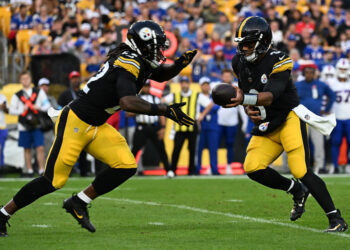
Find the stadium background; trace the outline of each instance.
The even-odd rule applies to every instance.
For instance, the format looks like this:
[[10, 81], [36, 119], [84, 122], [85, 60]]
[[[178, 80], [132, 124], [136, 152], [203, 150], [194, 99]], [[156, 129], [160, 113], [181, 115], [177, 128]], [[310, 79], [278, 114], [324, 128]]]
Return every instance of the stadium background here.
[[[264, 16], [270, 22], [277, 22], [280, 26], [274, 32], [274, 40], [281, 37], [273, 46], [286, 49], [290, 41], [303, 39], [302, 34], [304, 29], [309, 29], [311, 34], [319, 35], [322, 50], [301, 55], [293, 71], [297, 78], [303, 65], [315, 64], [320, 71], [325, 63], [325, 56], [330, 50], [334, 55], [333, 59], [328, 63], [333, 64], [341, 57], [349, 57], [350, 37], [341, 36], [341, 31], [346, 32], [350, 26], [347, 17], [350, 13], [348, 9], [350, 1], [328, 0], [279, 0], [215, 1], [207, 0], [201, 1], [185, 0], [145, 1], [141, 0], [135, 1], [108, 0], [104, 1], [85, 0], [77, 1], [13, 0], [15, 1], [0, 1], [1, 59], [0, 81], [3, 87], [1, 91], [9, 101], [11, 97], [21, 86], [17, 83], [19, 72], [27, 68], [32, 72], [34, 86], [42, 76], [49, 78], [52, 84], [51, 94], [57, 97], [68, 85], [68, 74], [73, 70], [80, 71], [84, 80], [96, 72], [96, 66], [102, 63], [106, 51], [98, 50], [99, 55], [95, 55], [96, 51], [90, 48], [86, 49], [84, 59], [78, 58], [76, 52], [81, 42], [79, 34], [71, 35], [58, 49], [53, 36], [53, 26], [57, 20], [66, 20], [74, 15], [79, 31], [83, 28], [83, 24], [92, 24], [97, 21], [100, 32], [94, 38], [91, 34], [91, 45], [95, 40], [98, 45], [102, 45], [105, 40], [105, 30], [112, 31], [114, 40], [118, 43], [124, 41], [128, 26], [135, 20], [152, 19], [163, 25], [172, 45], [166, 55], [169, 63], [187, 49], [197, 48], [202, 52], [196, 59], [206, 67], [213, 57], [216, 46], [223, 46], [226, 37], [234, 37], [234, 31], [240, 21], [247, 16], [254, 15]], [[196, 21], [196, 30], [204, 30], [207, 46], [199, 46], [198, 42], [191, 32], [186, 32], [189, 21]], [[27, 9], [27, 15], [32, 17], [32, 21], [22, 27], [13, 25], [15, 17], [24, 3]], [[178, 78], [168, 83], [152, 83], [154, 94], [160, 96], [163, 91], [175, 90], [179, 88], [176, 82]], [[188, 75], [192, 80], [194, 89], [200, 89], [196, 82], [200, 76], [191, 64], [182, 71], [180, 75]], [[235, 145], [235, 157], [237, 162], [242, 162], [244, 155], [244, 147], [238, 146], [243, 144], [244, 136], [241, 132]], [[39, 33], [46, 37], [47, 44], [43, 47], [39, 43], [30, 45], [30, 38]], [[50, 24], [39, 21], [45, 5], [47, 14], [52, 20]], [[187, 149], [183, 149], [179, 165], [185, 166]], [[229, 61], [235, 53], [235, 43], [233, 49], [225, 54], [225, 58]], [[7, 116], [7, 122], [10, 126], [16, 124], [16, 117]], [[172, 142], [167, 140], [166, 145], [169, 156], [172, 150]], [[329, 37], [333, 26], [339, 30], [336, 36]], [[226, 22], [222, 23], [221, 28], [217, 28], [221, 16], [227, 17]], [[144, 163], [151, 165], [156, 164], [146, 157]], [[223, 148], [219, 153], [219, 159], [225, 159], [224, 154]], [[330, 27], [325, 25], [324, 17], [328, 17]], [[195, 16], [194, 10], [199, 8], [200, 12], [198, 17]], [[38, 31], [38, 23], [42, 24], [44, 30]], [[223, 30], [222, 35], [218, 37], [213, 34]], [[97, 57], [100, 61], [91, 62], [90, 58]], [[193, 43], [188, 43], [186, 39], [194, 39]], [[167, 127], [168, 134], [171, 125], [169, 121]], [[209, 163], [206, 155], [204, 165]], [[225, 162], [220, 160], [219, 164], [224, 166]], [[305, 47], [311, 44], [310, 40]], [[323, 31], [328, 29], [328, 33]]]

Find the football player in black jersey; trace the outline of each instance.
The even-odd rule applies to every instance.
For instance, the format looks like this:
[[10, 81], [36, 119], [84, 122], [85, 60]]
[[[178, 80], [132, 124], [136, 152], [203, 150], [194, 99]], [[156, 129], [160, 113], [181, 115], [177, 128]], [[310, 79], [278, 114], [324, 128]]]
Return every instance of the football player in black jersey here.
[[75, 218], [81, 226], [91, 232], [95, 232], [95, 227], [90, 221], [86, 206], [95, 198], [114, 189], [131, 177], [136, 171], [136, 162], [124, 138], [113, 128], [105, 122], [109, 116], [120, 109], [130, 112], [165, 116], [182, 125], [190, 126], [194, 125], [194, 120], [181, 111], [181, 107], [186, 103], [176, 103], [169, 106], [162, 104], [152, 104], [143, 100], [136, 95], [141, 89], [147, 79], [151, 79], [161, 82], [171, 79], [191, 62], [197, 51], [188, 51], [174, 61], [173, 65], [164, 65], [165, 58], [162, 53], [167, 47], [167, 41], [163, 29], [156, 23], [152, 21], [141, 21], [133, 24], [128, 30], [126, 43], [122, 43], [108, 54], [108, 58], [100, 69], [88, 82], [80, 93], [78, 98], [63, 108], [56, 123], [55, 132], [56, 136], [47, 159], [44, 175], [35, 179], [22, 187], [9, 203], [0, 210], [0, 236], [7, 236], [6, 223], [12, 214], [31, 203], [42, 196], [61, 188], [65, 185], [71, 170], [82, 150], [86, 151], [97, 159], [107, 164], [109, 168], [101, 172], [85, 190], [63, 201], [63, 208]]
[[[270, 188], [283, 190], [293, 195], [294, 205], [289, 218], [294, 221], [301, 217], [305, 210], [305, 203], [309, 193], [313, 195], [326, 214], [329, 220], [329, 226], [326, 232], [344, 232], [348, 227], [341, 216], [340, 211], [336, 209], [329, 193], [323, 180], [313, 173], [310, 167], [310, 156], [307, 138], [307, 126], [296, 114], [292, 109], [299, 105], [299, 99], [294, 85], [291, 78], [291, 72], [293, 64], [289, 56], [284, 53], [270, 48], [272, 36], [270, 26], [262, 17], [248, 17], [242, 21], [237, 29], [235, 40], [238, 44], [238, 52], [231, 62], [234, 73], [238, 79], [239, 85], [236, 98], [231, 99], [232, 103], [225, 107], [234, 107], [238, 105], [244, 105], [249, 116], [255, 124], [252, 132], [253, 136], [247, 148], [247, 153], [244, 165], [245, 170], [251, 179]], [[283, 150], [287, 152], [290, 171], [296, 180], [291, 180], [282, 176], [276, 171], [268, 166], [279, 157]]]

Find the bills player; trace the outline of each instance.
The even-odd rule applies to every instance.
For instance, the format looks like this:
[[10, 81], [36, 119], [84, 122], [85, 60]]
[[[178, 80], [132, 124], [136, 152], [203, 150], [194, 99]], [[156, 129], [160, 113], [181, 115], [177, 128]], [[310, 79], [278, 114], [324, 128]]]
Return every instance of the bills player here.
[[328, 85], [330, 86], [336, 79], [336, 70], [334, 66], [332, 65], [327, 65], [325, 66], [324, 66], [321, 72], [320, 80], [324, 82]]
[[333, 112], [336, 114], [337, 124], [332, 133], [331, 136], [332, 150], [331, 148], [332, 155], [332, 159], [334, 166], [334, 173], [339, 173], [338, 160], [342, 138], [346, 136], [347, 145], [350, 145], [350, 88], [350, 79], [349, 75], [350, 69], [350, 62], [346, 59], [342, 58], [337, 62], [336, 67], [336, 79], [330, 86], [336, 94], [336, 100], [333, 106]]

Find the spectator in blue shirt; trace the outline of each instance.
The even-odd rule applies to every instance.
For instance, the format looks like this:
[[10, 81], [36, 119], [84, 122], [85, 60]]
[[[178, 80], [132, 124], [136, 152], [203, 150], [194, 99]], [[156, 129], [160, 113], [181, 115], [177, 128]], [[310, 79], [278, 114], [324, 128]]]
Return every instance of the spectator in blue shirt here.
[[317, 63], [322, 61], [323, 59], [324, 50], [323, 49], [321, 45], [320, 47], [320, 41], [319, 36], [314, 34], [311, 38], [311, 44], [306, 46], [306, 47], [304, 50], [304, 58], [306, 59], [315, 61], [317, 65]]
[[46, 30], [50, 30], [52, 26], [53, 22], [53, 18], [47, 14], [47, 9], [46, 5], [42, 5], [40, 8], [40, 13], [36, 15], [34, 15], [33, 20], [34, 18], [34, 23], [39, 23], [43, 25], [43, 29]]
[[[306, 79], [295, 84], [300, 99], [300, 103], [319, 116], [323, 113], [329, 113], [334, 102], [336, 97], [335, 93], [334, 93], [326, 83], [322, 82], [315, 78], [315, 68], [311, 67], [305, 67], [303, 70], [303, 74]], [[324, 140], [324, 136], [318, 131], [310, 126], [308, 132], [312, 142], [314, 151], [314, 170], [316, 174], [321, 170], [325, 171], [325, 157]], [[321, 109], [324, 96], [328, 97], [328, 101], [325, 108], [325, 111], [322, 111]]]
[[210, 43], [207, 38], [206, 40], [205, 33], [203, 30], [204, 29], [198, 29], [197, 32], [196, 36], [196, 40], [193, 42], [191, 42], [191, 47], [192, 47], [199, 50], [204, 54], [210, 54]]
[[167, 15], [166, 9], [165, 11], [164, 9], [159, 7], [158, 4], [158, 0], [150, 0], [150, 6], [149, 4], [150, 9], [150, 13], [151, 17], [155, 16], [159, 21], [162, 20], [163, 17]]
[[183, 9], [179, 8], [178, 8], [176, 12], [177, 12], [176, 17], [172, 22], [173, 29], [178, 29], [180, 34], [182, 35], [183, 34], [187, 31], [188, 31], [188, 27], [187, 26], [188, 20], [186, 18], [186, 14]]
[[191, 16], [188, 21], [188, 24], [187, 31], [185, 31], [182, 35], [181, 34], [182, 38], [186, 38], [189, 39], [190, 42], [195, 42], [196, 40], [196, 31], [197, 29], [196, 24], [193, 18]]
[[218, 46], [215, 47], [214, 52], [215, 52], [214, 57], [209, 60], [207, 64], [207, 73], [208, 73], [210, 77], [212, 82], [221, 81], [221, 75], [223, 70], [225, 69], [229, 69], [230, 67], [230, 63], [226, 60], [225, 60], [223, 52], [223, 46], [218, 45]]
[[231, 33], [228, 33], [225, 37], [224, 42], [223, 51], [225, 59], [225, 60], [229, 61], [233, 60], [232, 59], [236, 54], [236, 49], [233, 45], [231, 35]]
[[27, 6], [23, 4], [21, 4], [19, 9], [19, 13], [12, 16], [11, 21], [11, 30], [16, 31], [24, 29], [31, 29], [33, 26], [33, 20], [31, 15], [27, 15]]

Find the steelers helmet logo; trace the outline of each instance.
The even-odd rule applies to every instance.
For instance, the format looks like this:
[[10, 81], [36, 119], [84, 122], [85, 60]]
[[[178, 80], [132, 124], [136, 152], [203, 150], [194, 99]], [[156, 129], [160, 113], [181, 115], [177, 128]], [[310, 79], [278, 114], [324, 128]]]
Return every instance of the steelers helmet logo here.
[[145, 41], [147, 41], [151, 39], [152, 39], [152, 30], [147, 27], [145, 27], [141, 29], [139, 33], [140, 38]]
[[268, 79], [267, 78], [266, 74], [263, 74], [261, 77], [261, 82], [262, 84], [266, 84]]

